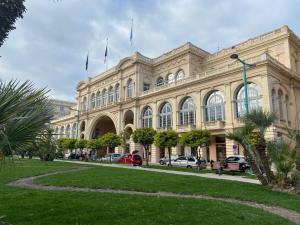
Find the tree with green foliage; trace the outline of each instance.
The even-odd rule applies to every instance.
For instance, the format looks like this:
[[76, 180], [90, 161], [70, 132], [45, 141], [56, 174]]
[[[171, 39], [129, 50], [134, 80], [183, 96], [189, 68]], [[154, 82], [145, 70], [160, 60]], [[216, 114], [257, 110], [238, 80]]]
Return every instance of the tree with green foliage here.
[[94, 150], [98, 149], [102, 147], [102, 144], [101, 139], [90, 139], [92, 140], [88, 140], [87, 144], [87, 148], [89, 148], [93, 150]]
[[296, 165], [296, 162], [299, 157], [299, 154], [296, 149], [290, 148], [292, 147], [288, 144], [284, 142], [269, 142], [267, 145], [268, 154], [270, 158], [276, 169], [276, 175], [277, 183], [282, 187], [286, 187], [288, 186], [290, 182], [289, 181], [288, 176], [294, 169]]
[[[180, 144], [184, 146], [188, 146], [197, 150], [200, 147], [209, 146], [211, 142], [211, 135], [210, 131], [206, 130], [192, 130], [190, 131], [182, 134], [182, 135], [179, 142], [180, 142]], [[196, 151], [197, 157], [199, 156], [198, 151]]]
[[133, 133], [133, 141], [142, 145], [145, 151], [146, 159], [146, 164], [148, 167], [149, 163], [149, 154], [150, 146], [153, 144], [154, 140], [154, 136], [156, 135], [156, 131], [152, 128], [137, 128]]
[[79, 148], [80, 150], [81, 155], [83, 151], [83, 149], [87, 147], [87, 140], [81, 139], [77, 139], [75, 144], [75, 148]]
[[40, 159], [44, 161], [53, 161], [55, 157], [57, 149], [56, 141], [53, 134], [53, 130], [49, 128], [47, 128], [39, 135], [38, 136], [36, 140], [36, 145], [38, 149]]
[[175, 131], [171, 130], [167, 130], [167, 131], [160, 132], [155, 135], [154, 139], [154, 143], [157, 147], [165, 149], [166, 148], [168, 149], [169, 161], [169, 165], [172, 166], [171, 161], [171, 153], [172, 147], [175, 147], [178, 143], [179, 138], [177, 133]]
[[[207, 147], [210, 145], [211, 141], [211, 135], [210, 131], [206, 130], [192, 130], [190, 131], [182, 134], [179, 143], [184, 146], [188, 146], [194, 149], [196, 149], [196, 157], [199, 161], [200, 159], [200, 157], [198, 152], [198, 148], [203, 147]], [[200, 165], [198, 162], [198, 169], [200, 169]]]
[[44, 89], [35, 89], [32, 83], [28, 81], [20, 84], [18, 81], [9, 81], [8, 83], [0, 82], [0, 150], [3, 155], [9, 156], [13, 155], [13, 151], [17, 151], [27, 147], [33, 143], [38, 135], [42, 133], [48, 127], [53, 115], [52, 111], [49, 107], [50, 103], [46, 94], [49, 92]]
[[14, 30], [15, 28], [14, 24], [18, 18], [23, 18], [23, 15], [26, 10], [25, 6], [24, 4], [25, 0], [1, 0], [0, 7], [0, 47], [2, 46], [10, 31]]
[[76, 145], [77, 139], [71, 138], [63, 138], [62, 141], [62, 148], [64, 149], [68, 149], [70, 152], [71, 154], [73, 150], [74, 149], [76, 148]]
[[240, 119], [244, 122], [244, 126], [233, 131], [227, 134], [227, 138], [236, 141], [243, 147], [246, 160], [250, 165], [254, 173], [263, 185], [272, 185], [275, 180], [274, 174], [271, 170], [270, 165], [270, 161], [266, 151], [267, 147], [265, 136], [266, 131], [276, 120], [276, 116], [274, 113], [266, 112], [259, 110], [253, 110]]
[[107, 155], [108, 155], [113, 152], [116, 147], [121, 145], [121, 139], [117, 134], [108, 132], [110, 133], [108, 133], [104, 134], [100, 139], [101, 140], [101, 144], [102, 146], [107, 148]]

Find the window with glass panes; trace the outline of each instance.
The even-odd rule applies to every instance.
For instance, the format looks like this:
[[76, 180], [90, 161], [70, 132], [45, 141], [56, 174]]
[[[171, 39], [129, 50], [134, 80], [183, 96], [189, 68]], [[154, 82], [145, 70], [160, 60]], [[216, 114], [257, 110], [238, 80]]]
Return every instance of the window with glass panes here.
[[146, 107], [143, 113], [142, 118], [142, 126], [145, 127], [152, 127], [152, 110], [149, 106], [147, 107]]
[[222, 93], [219, 91], [214, 91], [214, 92], [210, 94], [206, 102], [205, 109], [206, 117], [206, 121], [210, 121], [225, 120], [224, 100]]
[[185, 100], [182, 104], [180, 110], [179, 118], [180, 122], [180, 126], [181, 125], [195, 124], [196, 108], [192, 98], [190, 97], [189, 97], [185, 99]]
[[111, 103], [114, 101], [114, 97], [113, 88], [111, 87], [108, 91], [108, 102]]
[[133, 95], [133, 84], [132, 80], [130, 80], [128, 81], [127, 90], [127, 97], [132, 97]]
[[119, 99], [119, 85], [118, 83], [115, 87], [115, 101], [118, 101]]
[[[250, 112], [256, 109], [262, 108], [261, 107], [261, 98], [259, 90], [256, 84], [252, 83], [248, 84], [248, 104], [249, 110]], [[246, 113], [245, 104], [245, 90], [244, 85], [238, 92], [236, 98], [236, 113], [237, 117], [241, 117], [242, 116]]]
[[160, 128], [168, 128], [172, 126], [172, 111], [170, 103], [165, 103], [161, 109], [160, 111], [159, 124]]

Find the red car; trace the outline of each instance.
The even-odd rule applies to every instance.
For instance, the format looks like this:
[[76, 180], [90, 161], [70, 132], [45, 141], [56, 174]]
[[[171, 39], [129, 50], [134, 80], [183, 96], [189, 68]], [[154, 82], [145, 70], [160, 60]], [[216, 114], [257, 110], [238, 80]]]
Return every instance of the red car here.
[[117, 161], [120, 163], [127, 164], [131, 164], [135, 166], [141, 166], [142, 164], [142, 159], [140, 155], [135, 154], [131, 155], [133, 154], [129, 154], [127, 155], [120, 156], [122, 157]]

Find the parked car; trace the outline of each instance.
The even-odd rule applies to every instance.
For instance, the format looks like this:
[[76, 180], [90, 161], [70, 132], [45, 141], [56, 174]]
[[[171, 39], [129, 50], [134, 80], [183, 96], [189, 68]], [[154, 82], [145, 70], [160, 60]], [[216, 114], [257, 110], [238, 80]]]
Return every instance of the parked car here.
[[119, 158], [120, 160], [121, 154], [117, 153], [113, 153], [111, 154], [101, 158], [100, 161], [107, 161], [118, 162]]
[[246, 161], [244, 156], [239, 155], [235, 155], [233, 156], [228, 156], [230, 157], [226, 158], [224, 168], [225, 166], [225, 169], [229, 162], [230, 163], [239, 163], [239, 170], [243, 172], [245, 172], [250, 169], [250, 167], [248, 163]]
[[[198, 168], [198, 164], [199, 165], [201, 166], [199, 167], [203, 169], [206, 168], [206, 161], [202, 159], [198, 160], [196, 157], [192, 156], [180, 156], [172, 162], [171, 163], [172, 166], [182, 167], [189, 168]], [[167, 165], [170, 166], [168, 161], [167, 160]]]
[[127, 164], [131, 164], [135, 166], [141, 166], [142, 164], [142, 157], [140, 155], [136, 154], [126, 154], [122, 156], [121, 156], [118, 161], [120, 163]]
[[65, 153], [64, 156], [64, 158], [69, 158], [70, 154], [71, 153]]
[[76, 153], [71, 153], [68, 158], [71, 159], [79, 159], [80, 158], [80, 154]]
[[[160, 165], [166, 165], [169, 160], [169, 157], [168, 156], [161, 158], [159, 161]], [[171, 156], [171, 164], [176, 158], [177, 160], [178, 156], [172, 155]]]

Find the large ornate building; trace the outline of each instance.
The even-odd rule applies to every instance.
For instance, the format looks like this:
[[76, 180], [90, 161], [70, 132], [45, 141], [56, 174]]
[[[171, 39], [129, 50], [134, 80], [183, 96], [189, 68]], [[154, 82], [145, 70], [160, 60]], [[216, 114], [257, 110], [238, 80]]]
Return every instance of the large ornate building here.
[[[114, 67], [103, 73], [84, 81], [79, 82], [77, 89], [78, 112], [74, 111], [71, 115], [52, 122], [61, 137], [76, 137], [76, 132], [80, 138], [89, 139], [99, 137], [108, 132], [114, 132], [119, 134], [125, 129], [130, 132], [140, 127], [152, 127], [159, 131], [171, 128], [180, 133], [195, 129], [209, 129], [212, 134], [211, 147], [201, 150], [202, 156], [207, 159], [218, 160], [229, 155], [238, 154], [239, 150], [234, 142], [226, 139], [224, 134], [242, 125], [239, 119], [245, 112], [245, 99], [243, 81], [243, 68], [241, 63], [230, 58], [231, 54], [236, 53], [242, 59], [249, 63], [256, 63], [255, 67], [247, 69], [249, 100], [249, 109], [262, 108], [268, 111], [275, 111], [278, 116], [278, 120], [267, 133], [268, 137], [273, 138], [281, 137], [286, 131], [286, 126], [298, 130], [300, 126], [300, 40], [288, 27], [284, 26], [273, 31], [248, 40], [244, 42], [212, 54], [190, 43], [185, 44], [156, 58], [148, 58], [136, 52], [131, 56], [123, 59]], [[190, 148], [178, 145], [172, 153], [178, 155], [187, 155], [196, 154]], [[160, 150], [153, 146], [151, 150], [151, 162], [157, 162], [160, 157], [164, 155], [164, 150]], [[129, 140], [130, 150], [139, 150], [140, 146]], [[117, 151], [123, 151], [120, 147]]]

